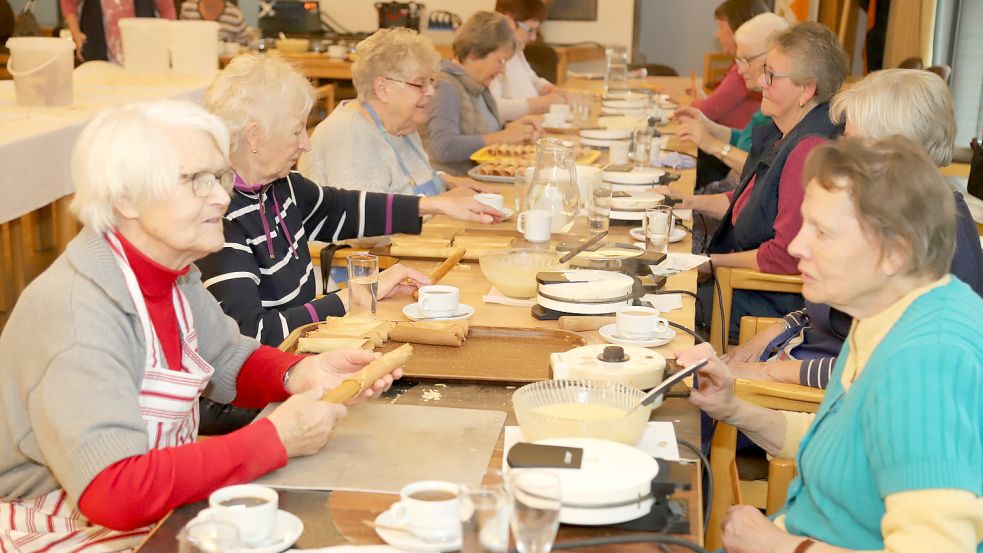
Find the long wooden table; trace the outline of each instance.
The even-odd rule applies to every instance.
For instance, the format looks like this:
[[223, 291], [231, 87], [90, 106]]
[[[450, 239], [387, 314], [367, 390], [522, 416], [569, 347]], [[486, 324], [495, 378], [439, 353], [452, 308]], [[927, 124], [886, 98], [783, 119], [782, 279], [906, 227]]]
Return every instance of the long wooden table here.
[[[305, 530], [295, 547], [302, 549], [345, 544], [367, 545], [383, 543], [373, 530], [365, 525], [399, 499], [396, 495], [350, 492], [281, 491], [281, 507], [304, 520]], [[466, 383], [440, 382], [440, 400], [433, 400], [434, 382], [407, 382], [399, 382], [378, 401], [396, 404], [498, 410], [508, 412], [507, 426], [517, 424], [511, 408], [511, 396], [515, 387]], [[481, 298], [492, 286], [482, 275], [477, 263], [460, 263], [440, 282], [460, 287], [461, 301], [476, 308], [471, 324], [504, 327], [557, 328], [557, 321], [538, 321], [531, 316], [529, 308], [484, 303]], [[652, 420], [673, 422], [678, 439], [700, 446], [700, 412], [685, 399], [671, 398], [653, 412]], [[146, 553], [173, 552], [177, 533], [206, 503], [201, 502], [179, 508], [163, 521], [139, 550]], [[675, 497], [686, 502], [690, 529], [688, 534], [676, 536], [701, 544], [703, 535], [699, 463], [690, 464], [690, 490], [677, 493]], [[475, 232], [519, 235], [514, 230], [514, 221], [485, 226], [467, 224], [436, 216], [424, 226], [423, 234], [440, 235]], [[557, 541], [625, 534], [624, 530], [562, 526]], [[378, 318], [403, 321], [402, 308], [413, 301], [410, 297], [387, 298], [379, 302]], [[691, 328], [695, 317], [695, 301], [685, 295], [682, 308], [664, 314], [668, 319]], [[671, 343], [656, 349], [668, 358], [674, 357], [675, 352], [691, 347], [694, 339], [681, 332]], [[696, 286], [696, 275], [693, 271], [669, 277], [667, 288], [694, 291]], [[679, 180], [670, 185], [675, 191], [691, 192], [695, 183], [695, 170], [683, 170]], [[664, 79], [650, 79], [635, 85], [666, 90], [686, 84]], [[489, 464], [490, 469], [501, 466], [505, 436], [500, 436]], [[403, 260], [406, 264], [428, 272], [440, 262], [433, 260]], [[628, 241], [628, 226], [613, 225], [610, 230], [611, 240]], [[655, 544], [637, 544], [632, 546], [618, 546], [617, 551], [656, 551]], [[689, 252], [692, 240], [688, 235], [683, 241], [670, 245], [670, 251]], [[510, 205], [513, 189], [507, 185], [493, 185], [507, 197], [505, 205]], [[604, 343], [595, 331], [582, 333], [594, 343]], [[680, 447], [681, 458], [693, 460], [695, 455]], [[670, 140], [669, 148], [692, 149]], [[579, 84], [584, 88], [593, 88], [597, 83], [589, 81]], [[579, 233], [584, 221], [579, 221], [572, 234]], [[674, 552], [685, 549], [670, 547]]]

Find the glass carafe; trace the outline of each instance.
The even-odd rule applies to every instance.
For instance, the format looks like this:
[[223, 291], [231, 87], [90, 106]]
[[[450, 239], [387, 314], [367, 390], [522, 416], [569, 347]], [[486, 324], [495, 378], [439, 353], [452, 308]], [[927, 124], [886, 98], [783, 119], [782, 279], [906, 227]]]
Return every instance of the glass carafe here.
[[545, 210], [551, 213], [551, 233], [566, 233], [572, 228], [580, 207], [580, 197], [574, 160], [574, 147], [572, 142], [553, 138], [542, 138], [536, 141], [536, 162], [526, 190], [523, 210]]

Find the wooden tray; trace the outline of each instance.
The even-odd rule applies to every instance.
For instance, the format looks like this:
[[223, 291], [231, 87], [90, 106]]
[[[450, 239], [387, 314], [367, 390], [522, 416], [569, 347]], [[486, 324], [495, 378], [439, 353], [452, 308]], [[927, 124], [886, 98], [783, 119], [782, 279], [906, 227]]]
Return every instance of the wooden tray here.
[[[404, 370], [405, 377], [413, 378], [479, 382], [512, 383], [528, 383], [548, 379], [551, 375], [549, 357], [551, 353], [564, 351], [590, 343], [587, 339], [573, 332], [552, 329], [512, 328], [471, 326], [468, 340], [460, 347], [413, 344], [414, 353]], [[294, 352], [300, 337], [309, 330], [315, 328], [318, 323], [313, 323], [294, 330], [279, 347], [283, 351]], [[401, 346], [401, 342], [390, 341], [376, 351], [387, 352]]]
[[[494, 156], [490, 154], [489, 150], [492, 146], [485, 146], [473, 153], [469, 158], [476, 163], [494, 162], [499, 163], [510, 161], [527, 165], [535, 165], [535, 155], [524, 157]], [[591, 146], [590, 151], [579, 157], [575, 158], [575, 163], [581, 165], [589, 165], [595, 162], [601, 155], [601, 151]]]

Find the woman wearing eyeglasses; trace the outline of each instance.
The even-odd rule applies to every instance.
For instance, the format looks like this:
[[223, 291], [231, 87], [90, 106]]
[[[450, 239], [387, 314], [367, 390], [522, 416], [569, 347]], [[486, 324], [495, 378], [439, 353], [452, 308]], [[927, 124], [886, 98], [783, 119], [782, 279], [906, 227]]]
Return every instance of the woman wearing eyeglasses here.
[[[33, 553], [60, 551], [110, 552], [131, 550], [171, 509], [202, 500], [219, 487], [247, 482], [287, 464], [288, 458], [312, 454], [324, 447], [337, 420], [346, 415], [345, 407], [320, 401], [322, 394], [376, 357], [370, 352], [350, 349], [306, 357], [282, 352], [243, 335], [203, 287], [194, 262], [224, 246], [223, 218], [230, 201], [229, 132], [219, 118], [190, 102], [166, 101], [115, 108], [101, 113], [82, 132], [71, 158], [75, 195], [71, 209], [85, 226], [64, 253], [24, 291], [0, 335], [0, 528], [0, 550]], [[198, 442], [199, 398], [204, 396], [259, 407], [273, 401], [284, 401], [269, 417], [224, 436]], [[366, 397], [383, 392], [401, 374], [399, 370], [375, 382]]]
[[455, 175], [464, 175], [472, 165], [469, 159], [472, 153], [487, 145], [499, 143], [512, 144], [531, 140], [540, 125], [534, 116], [526, 116], [504, 125], [504, 119], [488, 86], [504, 70], [508, 59], [512, 57], [516, 47], [515, 36], [506, 17], [501, 14], [481, 11], [472, 15], [456, 33], [453, 44], [455, 61], [442, 61], [435, 94], [427, 121], [428, 150], [436, 165]]
[[[762, 113], [773, 118], [771, 123], [757, 127], [752, 133], [752, 145], [736, 190], [729, 193], [682, 197], [681, 207], [690, 208], [721, 220], [721, 224], [713, 236], [707, 250], [715, 267], [745, 268], [778, 274], [797, 274], [796, 260], [788, 253], [788, 246], [803, 223], [800, 211], [803, 195], [802, 169], [809, 152], [827, 139], [839, 135], [842, 129], [830, 121], [828, 100], [837, 92], [847, 73], [847, 60], [835, 34], [819, 23], [801, 23], [773, 36], [758, 83], [762, 89]], [[737, 337], [737, 323], [743, 315], [778, 317], [803, 306], [803, 298], [798, 294], [739, 290], [733, 296], [730, 336]], [[703, 309], [699, 316], [701, 324], [708, 324], [712, 302], [712, 282], [707, 281], [700, 288]]]
[[550, 105], [567, 102], [567, 95], [563, 90], [536, 74], [525, 57], [524, 48], [535, 40], [547, 13], [546, 7], [542, 0], [496, 0], [495, 11], [505, 15], [515, 34], [517, 46], [513, 55], [509, 59], [502, 74], [492, 81], [490, 88], [497, 102], [502, 117], [507, 121], [514, 120], [531, 113], [543, 113], [549, 110]]
[[429, 39], [407, 28], [391, 28], [378, 31], [358, 44], [351, 75], [359, 98], [342, 102], [315, 130], [311, 138], [311, 150], [301, 157], [298, 165], [300, 172], [320, 184], [376, 192], [433, 196], [453, 188], [464, 194], [490, 190], [469, 178], [452, 176], [434, 170], [417, 131], [418, 127], [426, 122], [427, 113], [435, 91], [435, 78], [441, 59]]

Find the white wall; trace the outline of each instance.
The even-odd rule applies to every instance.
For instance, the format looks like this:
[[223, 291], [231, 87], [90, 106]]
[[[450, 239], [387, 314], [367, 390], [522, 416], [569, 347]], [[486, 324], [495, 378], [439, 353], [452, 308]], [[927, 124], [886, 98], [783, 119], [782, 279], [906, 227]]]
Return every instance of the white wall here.
[[660, 63], [675, 68], [680, 75], [688, 75], [692, 69], [702, 76], [704, 55], [709, 52], [722, 50], [713, 35], [716, 27], [713, 12], [722, 0], [639, 0], [641, 5], [638, 38], [637, 50], [646, 56], [648, 63]]
[[[57, 5], [58, 0], [42, 0], [34, 3], [34, 12], [39, 24], [43, 27], [54, 27], [57, 23]], [[16, 15], [21, 12], [27, 0], [10, 0], [11, 7]]]

